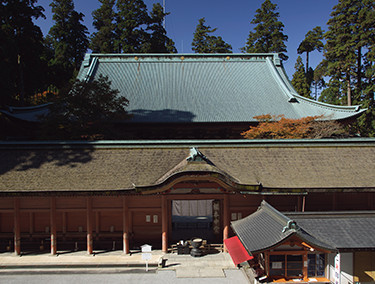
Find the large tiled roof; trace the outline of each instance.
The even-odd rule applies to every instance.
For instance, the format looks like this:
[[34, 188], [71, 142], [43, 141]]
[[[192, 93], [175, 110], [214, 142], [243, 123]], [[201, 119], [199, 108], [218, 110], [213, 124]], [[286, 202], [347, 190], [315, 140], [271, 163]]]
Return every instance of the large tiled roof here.
[[302, 212], [284, 213], [290, 218], [294, 220], [308, 232], [329, 243], [333, 246], [339, 249], [375, 249], [375, 213], [370, 211], [366, 211], [364, 212], [310, 212], [300, 213]]
[[319, 248], [327, 250], [333, 250], [335, 248], [307, 232], [291, 219], [287, 217], [275, 209], [266, 202], [262, 201], [261, 205], [256, 212], [238, 221], [233, 221], [231, 225], [235, 232], [247, 250], [252, 253], [256, 253], [268, 250], [276, 246], [281, 244], [293, 236], [296, 236], [310, 245]]
[[254, 116], [265, 114], [284, 115], [288, 118], [299, 118], [309, 116], [324, 115], [326, 119], [340, 120], [359, 115], [362, 111], [356, 106], [348, 107], [329, 105], [304, 98], [298, 95], [291, 85], [280, 62], [277, 54], [128, 54], [87, 54], [79, 72], [78, 78], [82, 80], [90, 80], [96, 78], [101, 74], [109, 77], [112, 83], [112, 87], [120, 91], [120, 95], [125, 97], [130, 101], [128, 109], [133, 116], [130, 122], [151, 122], [155, 123], [186, 122], [249, 122], [254, 121]]
[[[0, 142], [0, 192], [31, 191], [52, 191], [131, 190], [138, 187], [152, 187], [169, 181], [177, 175], [197, 173], [212, 173], [240, 188], [250, 185], [265, 191], [272, 190], [287, 191], [346, 190], [350, 191], [367, 190], [375, 190], [375, 180], [371, 170], [375, 168], [375, 139], [346, 139], [342, 140], [284, 140], [280, 141], [260, 140], [152, 141], [53, 142]], [[186, 163], [191, 147], [197, 147], [206, 158], [206, 162]]]

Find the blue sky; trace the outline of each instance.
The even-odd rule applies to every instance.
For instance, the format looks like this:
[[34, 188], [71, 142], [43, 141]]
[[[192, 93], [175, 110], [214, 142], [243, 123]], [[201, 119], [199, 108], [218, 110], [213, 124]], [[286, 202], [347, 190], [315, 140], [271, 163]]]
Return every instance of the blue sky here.
[[[179, 53], [192, 53], [191, 44], [193, 38], [193, 34], [200, 18], [205, 17], [207, 25], [217, 29], [215, 35], [220, 36], [228, 43], [232, 45], [233, 53], [240, 53], [240, 48], [244, 46], [250, 31], [255, 26], [250, 24], [257, 10], [265, 0], [233, 0], [229, 1], [219, 0], [165, 0], [166, 6], [166, 11], [171, 13], [166, 17], [166, 29], [170, 38], [172, 38]], [[290, 80], [294, 72], [294, 66], [298, 55], [297, 50], [298, 45], [304, 38], [305, 34], [316, 26], [320, 26], [326, 31], [326, 25], [333, 7], [338, 3], [338, 0], [270, 0], [274, 3], [278, 5], [279, 19], [284, 23], [284, 34], [288, 35], [287, 48], [289, 59], [283, 63]], [[88, 28], [90, 33], [95, 31], [92, 26], [92, 11], [99, 8], [100, 4], [98, 0], [74, 0], [75, 9], [85, 15], [84, 23]], [[49, 6], [50, 0], [38, 0], [38, 5], [44, 6], [47, 19], [40, 19], [36, 22], [42, 29], [44, 36], [48, 33], [49, 29], [53, 24], [51, 10]], [[314, 67], [319, 63], [323, 55], [317, 52], [312, 52], [310, 60], [310, 66]], [[162, 0], [144, 0], [150, 12], [153, 4], [158, 2], [162, 3]], [[303, 57], [305, 63], [305, 55]]]

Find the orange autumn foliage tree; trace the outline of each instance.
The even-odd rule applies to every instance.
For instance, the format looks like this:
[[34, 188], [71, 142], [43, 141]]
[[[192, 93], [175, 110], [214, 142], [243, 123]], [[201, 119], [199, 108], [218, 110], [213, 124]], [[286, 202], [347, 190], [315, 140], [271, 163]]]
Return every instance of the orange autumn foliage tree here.
[[275, 116], [273, 115], [267, 114], [253, 117], [260, 123], [256, 126], [250, 126], [250, 129], [241, 133], [242, 136], [247, 139], [292, 139], [315, 138], [323, 138], [343, 136], [348, 136], [342, 125], [335, 121], [323, 120], [316, 120], [322, 118], [322, 116], [310, 116], [299, 119], [289, 119], [284, 117], [284, 115]]

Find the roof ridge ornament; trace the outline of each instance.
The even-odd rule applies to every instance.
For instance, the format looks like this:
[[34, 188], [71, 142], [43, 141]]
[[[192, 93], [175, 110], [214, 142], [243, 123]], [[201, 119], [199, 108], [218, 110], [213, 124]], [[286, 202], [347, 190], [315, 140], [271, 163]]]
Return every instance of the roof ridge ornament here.
[[190, 155], [185, 159], [188, 161], [200, 161], [208, 159], [199, 151], [197, 147], [191, 147], [190, 150]]
[[297, 221], [291, 220], [290, 219], [287, 223], [287, 225], [283, 228], [282, 233], [284, 233], [290, 230], [294, 230], [295, 231], [299, 228], [296, 222]]

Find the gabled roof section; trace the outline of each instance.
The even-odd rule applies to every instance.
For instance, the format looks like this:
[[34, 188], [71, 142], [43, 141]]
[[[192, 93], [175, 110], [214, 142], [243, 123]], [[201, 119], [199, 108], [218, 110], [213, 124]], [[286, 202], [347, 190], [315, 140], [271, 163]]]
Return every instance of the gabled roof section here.
[[347, 107], [330, 105], [310, 100], [298, 95], [291, 85], [280, 62], [278, 54], [87, 54], [79, 72], [78, 79], [85, 80], [91, 80], [98, 78], [100, 74], [108, 76], [112, 83], [112, 87], [120, 91], [120, 95], [126, 97], [129, 101], [128, 110], [133, 116], [130, 122], [141, 123], [169, 123], [179, 122], [183, 123], [194, 122], [208, 123], [213, 122], [252, 122], [255, 116], [264, 114], [279, 115], [283, 114], [288, 118], [298, 118], [323, 115], [325, 119], [340, 120], [359, 115], [365, 110], [360, 110], [358, 106]]
[[139, 185], [134, 188], [141, 191], [145, 194], [164, 191], [164, 190], [168, 190], [175, 184], [183, 180], [188, 180], [189, 178], [194, 181], [209, 179], [218, 183], [225, 189], [233, 190], [237, 190], [245, 188], [250, 188], [257, 191], [260, 187], [259, 183], [251, 184], [242, 184], [234, 177], [228, 174], [226, 171], [219, 168], [208, 158], [195, 147], [191, 147], [189, 155], [155, 181], [147, 185]]
[[304, 230], [293, 220], [289, 218], [274, 208], [263, 200], [261, 204], [256, 212], [240, 220], [232, 222], [232, 227], [239, 238], [249, 252], [256, 253], [268, 250], [281, 244], [293, 236], [297, 237], [304, 241], [313, 247], [329, 251], [334, 250], [334, 247], [318, 239]]
[[340, 250], [367, 249], [375, 249], [375, 213], [372, 211], [359, 211], [355, 212], [299, 212], [283, 213], [294, 220], [308, 232], [331, 244]]

